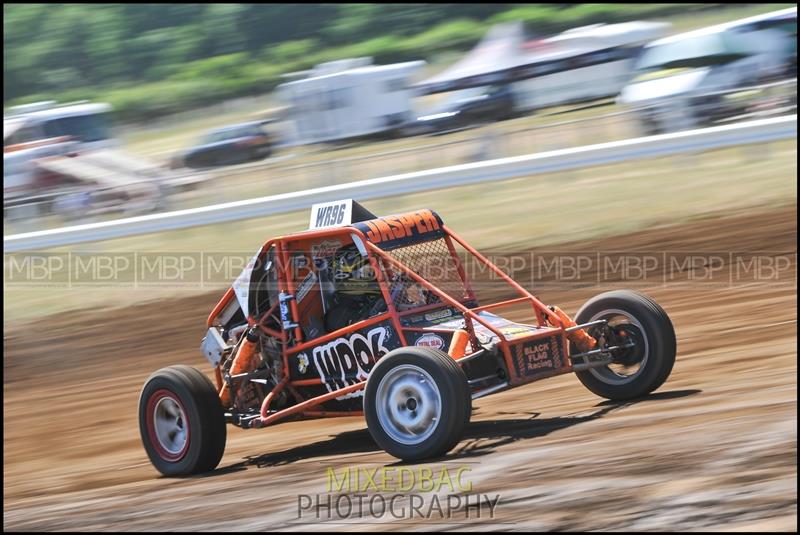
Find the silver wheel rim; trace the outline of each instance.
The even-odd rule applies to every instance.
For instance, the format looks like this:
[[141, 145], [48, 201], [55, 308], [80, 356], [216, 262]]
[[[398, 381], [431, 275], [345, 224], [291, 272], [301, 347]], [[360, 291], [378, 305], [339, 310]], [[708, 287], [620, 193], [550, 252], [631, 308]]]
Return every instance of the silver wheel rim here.
[[437, 385], [426, 371], [415, 365], [399, 365], [392, 369], [383, 377], [378, 386], [375, 403], [377, 415], [382, 428], [394, 441], [406, 445], [418, 444], [429, 438], [436, 428], [441, 418], [441, 396]]
[[172, 455], [177, 455], [184, 449], [187, 439], [187, 419], [185, 413], [179, 404], [174, 400], [168, 397], [162, 397], [156, 404], [153, 415], [154, 429], [156, 437], [162, 448]]
[[608, 309], [599, 312], [592, 316], [589, 322], [604, 319], [608, 320], [608, 324], [613, 327], [623, 324], [630, 324], [636, 327], [640, 330], [644, 344], [642, 361], [630, 366], [626, 366], [621, 364], [613, 364], [598, 368], [590, 368], [588, 371], [599, 380], [607, 384], [617, 386], [627, 384], [631, 382], [641, 375], [646, 366], [649, 355], [649, 341], [645, 330], [640, 322], [633, 316], [629, 313], [618, 309]]

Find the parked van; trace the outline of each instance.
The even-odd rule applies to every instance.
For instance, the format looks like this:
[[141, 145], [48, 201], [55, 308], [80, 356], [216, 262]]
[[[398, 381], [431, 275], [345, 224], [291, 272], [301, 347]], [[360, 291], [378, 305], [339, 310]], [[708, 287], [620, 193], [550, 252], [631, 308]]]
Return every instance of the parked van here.
[[753, 86], [796, 74], [796, 7], [664, 38], [647, 45], [636, 64], [633, 79], [621, 92], [617, 100], [620, 104], [637, 108], [644, 132], [650, 134], [673, 131], [703, 126], [742, 111], [738, 100], [719, 92]]
[[51, 101], [16, 106], [9, 109], [9, 114], [4, 116], [4, 149], [49, 139], [69, 137], [71, 141], [79, 143], [84, 149], [107, 148], [117, 145], [111, 134], [110, 119], [111, 106], [106, 103], [92, 103], [84, 101], [59, 105]]

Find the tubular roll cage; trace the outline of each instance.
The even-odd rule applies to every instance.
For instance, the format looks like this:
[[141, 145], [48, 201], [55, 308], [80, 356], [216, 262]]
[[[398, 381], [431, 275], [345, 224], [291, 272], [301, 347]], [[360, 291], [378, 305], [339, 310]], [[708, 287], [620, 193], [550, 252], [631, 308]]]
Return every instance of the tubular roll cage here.
[[[247, 316], [248, 327], [258, 326], [266, 335], [281, 339], [284, 377], [265, 397], [258, 417], [253, 418], [251, 426], [262, 427], [273, 424], [290, 416], [299, 414], [301, 418], [312, 418], [361, 415], [363, 411], [331, 411], [309, 410], [323, 403], [365, 388], [366, 380], [306, 400], [294, 387], [325, 384], [322, 379], [289, 380], [289, 356], [341, 336], [345, 332], [353, 332], [382, 321], [391, 320], [404, 346], [408, 345], [403, 330], [416, 330], [401, 325], [400, 317], [429, 309], [440, 308], [444, 302], [459, 310], [464, 316], [466, 330], [472, 342], [477, 342], [472, 322], [478, 322], [498, 338], [507, 369], [513, 369], [512, 359], [508, 342], [499, 329], [476, 313], [527, 302], [532, 306], [539, 327], [543, 327], [545, 318], [565, 336], [568, 328], [557, 314], [522, 287], [445, 225], [442, 225], [443, 237], [469, 297], [474, 300], [474, 293], [453, 245], [454, 241], [516, 290], [520, 297], [471, 308], [439, 289], [392, 257], [372, 242], [357, 228], [350, 226], [308, 231], [292, 235], [277, 237], [267, 242], [259, 251], [259, 255], [274, 246], [276, 250], [275, 259], [279, 291], [295, 296], [295, 283], [287, 274], [286, 266], [290, 266], [288, 243], [292, 241], [333, 237], [345, 234], [359, 238], [373, 254], [367, 254], [387, 306], [387, 311], [309, 341], [304, 341], [300, 325], [293, 327], [295, 340], [302, 341], [289, 348], [286, 330], [277, 331], [263, 325], [278, 309], [278, 301], [258, 320]], [[397, 310], [391, 297], [378, 258], [393, 269], [398, 270], [440, 298], [443, 302], [402, 311]], [[285, 388], [301, 402], [283, 409], [270, 411], [271, 403]], [[235, 296], [233, 288], [229, 288], [207, 318], [207, 327], [214, 327], [214, 320]], [[220, 364], [215, 367], [215, 378], [219, 391], [224, 385]], [[293, 318], [299, 318], [297, 303], [293, 298], [289, 303]], [[455, 360], [459, 362], [468, 359], [482, 349], [478, 349]], [[572, 363], [551, 375], [572, 372]], [[426, 328], [425, 332], [436, 332], [436, 329]], [[234, 355], [239, 348], [238, 344], [233, 350]]]

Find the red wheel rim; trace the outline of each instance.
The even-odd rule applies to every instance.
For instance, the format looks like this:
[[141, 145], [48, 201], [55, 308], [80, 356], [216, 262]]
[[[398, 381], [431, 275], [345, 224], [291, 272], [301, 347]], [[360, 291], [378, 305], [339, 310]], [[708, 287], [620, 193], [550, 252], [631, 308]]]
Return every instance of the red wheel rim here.
[[187, 452], [190, 441], [190, 427], [186, 411], [183, 404], [176, 394], [166, 389], [159, 389], [149, 397], [146, 409], [146, 424], [150, 442], [157, 453], [164, 460], [175, 462], [183, 458]]

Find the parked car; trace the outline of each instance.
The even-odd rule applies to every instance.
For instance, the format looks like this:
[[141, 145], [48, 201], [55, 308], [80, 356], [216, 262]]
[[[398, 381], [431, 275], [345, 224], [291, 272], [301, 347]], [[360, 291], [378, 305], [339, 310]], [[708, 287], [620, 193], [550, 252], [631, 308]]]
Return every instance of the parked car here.
[[512, 118], [515, 113], [514, 97], [509, 85], [497, 85], [460, 91], [452, 98], [433, 112], [420, 116], [405, 128], [412, 135], [428, 133], [444, 132], [464, 128], [482, 123]]
[[174, 157], [172, 163], [173, 168], [178, 167], [203, 168], [236, 164], [260, 160], [271, 156], [273, 149], [273, 140], [271, 136], [264, 128], [264, 122], [248, 122], [224, 127], [212, 131], [199, 140], [197, 145]]

